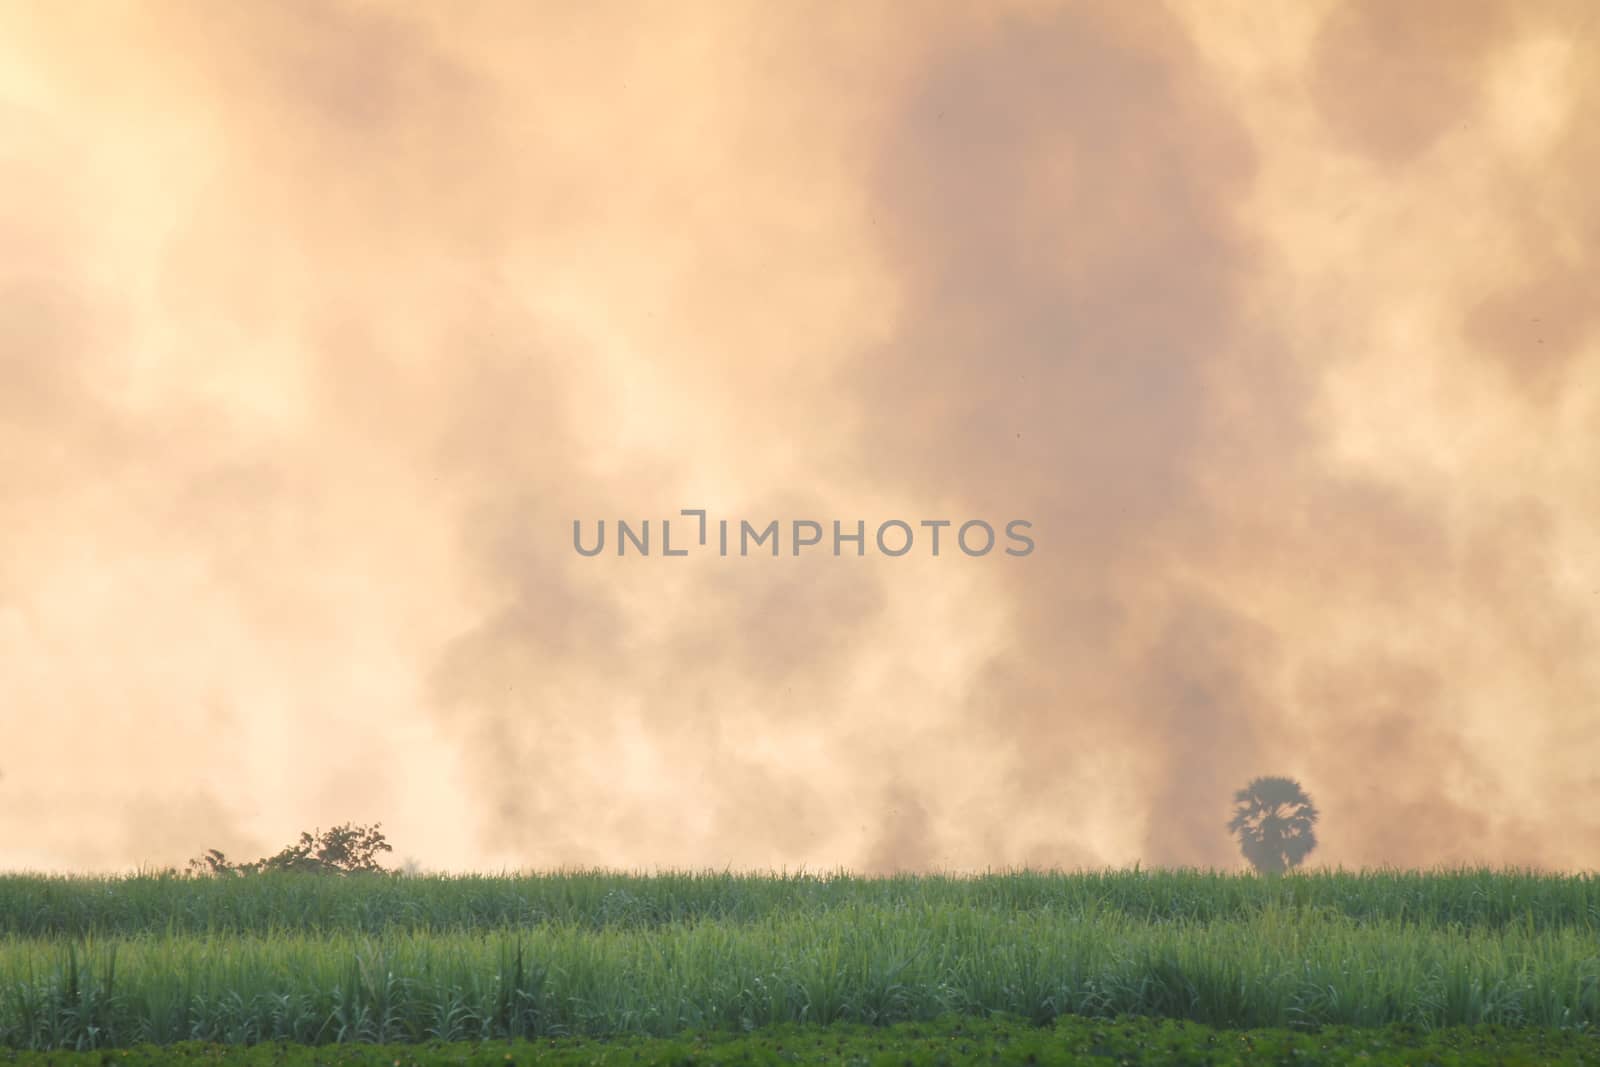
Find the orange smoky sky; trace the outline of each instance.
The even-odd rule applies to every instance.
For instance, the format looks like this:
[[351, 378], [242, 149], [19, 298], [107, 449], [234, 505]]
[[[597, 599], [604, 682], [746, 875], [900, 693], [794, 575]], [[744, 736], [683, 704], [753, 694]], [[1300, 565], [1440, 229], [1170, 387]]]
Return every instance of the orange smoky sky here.
[[[1589, 0], [925, 4], [58, 3], [0, 5], [0, 868], [95, 870], [178, 863], [208, 847], [261, 856], [314, 827], [379, 820], [403, 857], [435, 869], [555, 866], [913, 869], [1242, 863], [1224, 829], [1232, 792], [1258, 773], [1297, 777], [1323, 812], [1316, 862], [1343, 865], [1481, 863], [1595, 868], [1600, 841], [1600, 19]], [[683, 507], [734, 520], [1030, 520], [1034, 553], [687, 557], [579, 556], [571, 523], [676, 517]]]

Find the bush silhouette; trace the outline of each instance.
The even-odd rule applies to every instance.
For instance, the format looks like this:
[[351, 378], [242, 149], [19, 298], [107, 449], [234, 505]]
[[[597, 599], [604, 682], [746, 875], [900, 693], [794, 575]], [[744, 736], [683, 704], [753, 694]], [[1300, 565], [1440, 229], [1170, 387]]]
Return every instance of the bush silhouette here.
[[190, 874], [222, 877], [277, 871], [340, 875], [367, 873], [390, 873], [377, 861], [378, 854], [393, 851], [381, 831], [381, 823], [366, 827], [346, 823], [324, 832], [302, 833], [298, 841], [273, 856], [246, 863], [233, 863], [219, 850], [211, 849], [188, 863]]

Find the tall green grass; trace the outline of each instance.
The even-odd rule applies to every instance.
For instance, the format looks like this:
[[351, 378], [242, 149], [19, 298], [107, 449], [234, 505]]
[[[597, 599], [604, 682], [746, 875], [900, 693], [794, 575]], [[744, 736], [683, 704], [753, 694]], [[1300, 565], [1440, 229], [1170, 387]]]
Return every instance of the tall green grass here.
[[1466, 869], [1430, 872], [1388, 871], [1303, 873], [1274, 879], [1190, 870], [1065, 873], [1015, 872], [968, 877], [908, 876], [883, 879], [805, 874], [670, 873], [647, 876], [585, 871], [515, 876], [322, 878], [289, 874], [213, 880], [161, 875], [101, 878], [0, 875], [0, 936], [82, 936], [149, 932], [234, 933], [490, 929], [552, 923], [594, 927], [643, 926], [706, 920], [745, 922], [775, 915], [817, 915], [841, 908], [927, 905], [1027, 912], [1098, 909], [1149, 922], [1245, 919], [1272, 908], [1326, 911], [1354, 919], [1497, 928], [1530, 923], [1537, 929], [1577, 928], [1600, 932], [1600, 875]]
[[706, 1027], [755, 1028], [777, 1023], [890, 1022], [1004, 1013], [1044, 1022], [1062, 1014], [1164, 1016], [1226, 1027], [1413, 1024], [1428, 1028], [1467, 1023], [1600, 1029], [1600, 919], [1595, 879], [1502, 872], [1312, 874], [1273, 879], [1191, 872], [1119, 872], [879, 879], [715, 875], [646, 877], [593, 873], [521, 878], [333, 879], [294, 875], [236, 881], [4, 879], [0, 893], [0, 1045], [31, 1048], [94, 1048], [198, 1039], [236, 1043], [448, 1040], [557, 1035], [671, 1034]]

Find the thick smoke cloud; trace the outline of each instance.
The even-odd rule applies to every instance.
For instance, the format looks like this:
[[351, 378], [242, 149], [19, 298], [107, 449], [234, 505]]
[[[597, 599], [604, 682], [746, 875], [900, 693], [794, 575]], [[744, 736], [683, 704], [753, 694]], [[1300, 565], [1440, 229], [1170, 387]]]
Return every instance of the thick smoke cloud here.
[[[370, 3], [12, 7], [0, 22], [0, 866], [102, 867], [178, 862], [208, 846], [257, 855], [318, 824], [382, 820], [402, 854], [439, 867], [578, 864], [908, 868], [1241, 862], [1222, 829], [1232, 791], [1257, 773], [1297, 776], [1324, 812], [1316, 861], [1352, 865], [1481, 861], [1593, 867], [1600, 550], [1600, 335], [1587, 281], [1600, 273], [1600, 134], [1581, 118], [1600, 103], [1600, 28], [1583, 2], [1388, 5], [1352, 0], [1263, 14], [1253, 5], [1022, 4], [978, 9], [684, 7], [472, 5], [457, 12]], [[1033, 555], [941, 556], [845, 556], [580, 558], [571, 521], [671, 519], [676, 545], [695, 506], [720, 519], [841, 521], [1031, 519]]]

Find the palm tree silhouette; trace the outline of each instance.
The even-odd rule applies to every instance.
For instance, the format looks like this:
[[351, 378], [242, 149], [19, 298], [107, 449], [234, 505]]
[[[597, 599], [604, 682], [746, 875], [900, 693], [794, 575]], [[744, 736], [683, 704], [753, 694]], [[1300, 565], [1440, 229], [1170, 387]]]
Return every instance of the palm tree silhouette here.
[[1239, 837], [1241, 852], [1257, 871], [1263, 873], [1279, 873], [1299, 864], [1316, 846], [1314, 826], [1319, 814], [1297, 781], [1282, 777], [1258, 777], [1235, 794], [1236, 811], [1228, 824], [1229, 831]]

